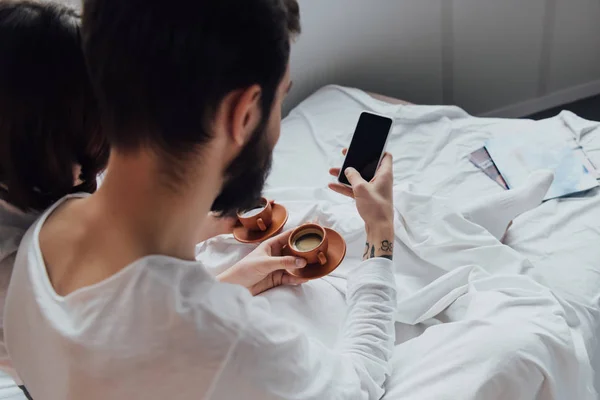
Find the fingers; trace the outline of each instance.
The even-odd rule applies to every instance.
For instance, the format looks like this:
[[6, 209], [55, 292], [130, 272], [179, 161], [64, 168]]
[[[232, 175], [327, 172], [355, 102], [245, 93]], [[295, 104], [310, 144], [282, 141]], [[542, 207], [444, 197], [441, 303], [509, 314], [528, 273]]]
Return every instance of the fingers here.
[[273, 270], [287, 270], [291, 269], [291, 270], [304, 268], [307, 264], [307, 261], [304, 259], [291, 256], [286, 256], [282, 257], [274, 257], [273, 260], [279, 264], [279, 267]]
[[265, 264], [266, 269], [272, 273], [277, 271], [284, 272], [287, 270], [293, 270], [302, 268], [306, 267], [306, 260], [302, 258], [299, 258], [291, 256], [287, 256], [283, 257], [272, 257], [268, 259]]
[[265, 284], [269, 287], [263, 287], [261, 291], [263, 291], [279, 286], [283, 285], [290, 286], [297, 286], [305, 283], [309, 281], [308, 279], [298, 277], [290, 274], [286, 271], [278, 271], [273, 274], [271, 279]]
[[351, 167], [348, 167], [344, 172], [346, 177], [354, 190], [360, 189], [362, 187], [367, 183], [361, 176], [359, 172], [355, 169]]
[[308, 279], [298, 277], [285, 273], [282, 277], [282, 284], [285, 285], [290, 285], [294, 286], [303, 284], [309, 281]]
[[[329, 171], [330, 175], [337, 177], [340, 175], [341, 169], [342, 168], [331, 168]], [[347, 148], [343, 148], [342, 150], [342, 154], [345, 156], [346, 155], [348, 150]]]
[[391, 171], [393, 167], [393, 158], [391, 154], [392, 153], [386, 152], [383, 157], [380, 166], [380, 168], [383, 168]]
[[260, 246], [269, 247], [271, 250], [270, 254], [274, 256], [280, 256], [283, 248], [287, 243], [290, 236], [293, 230], [294, 229], [290, 229], [271, 238], [263, 242]]
[[347, 197], [354, 198], [354, 193], [352, 189], [348, 187], [341, 184], [335, 183], [331, 183], [327, 185], [330, 189], [338, 193]]
[[296, 286], [308, 282], [308, 279], [306, 279], [294, 276], [285, 271], [276, 271], [268, 278], [249, 288], [250, 292], [255, 296], [268, 290], [282, 285]]
[[393, 159], [391, 155], [391, 154], [386, 152], [384, 156], [381, 161], [380, 165], [377, 171], [376, 176], [387, 176], [391, 177], [393, 174]]
[[307, 265], [307, 261], [305, 259], [292, 256], [272, 256], [265, 259], [262, 263], [261, 268], [265, 274], [270, 274], [280, 272], [284, 272], [287, 270], [295, 270], [303, 268]]

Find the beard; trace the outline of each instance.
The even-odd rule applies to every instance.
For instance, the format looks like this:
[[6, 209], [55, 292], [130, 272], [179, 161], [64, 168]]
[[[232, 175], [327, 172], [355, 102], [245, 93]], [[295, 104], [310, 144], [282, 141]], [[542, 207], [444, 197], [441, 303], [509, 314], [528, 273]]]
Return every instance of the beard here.
[[257, 205], [261, 197], [264, 185], [272, 164], [272, 150], [268, 144], [265, 119], [254, 132], [250, 140], [235, 159], [230, 163], [225, 172], [225, 182], [221, 191], [212, 204], [211, 211], [223, 216], [235, 216], [238, 211], [249, 209]]

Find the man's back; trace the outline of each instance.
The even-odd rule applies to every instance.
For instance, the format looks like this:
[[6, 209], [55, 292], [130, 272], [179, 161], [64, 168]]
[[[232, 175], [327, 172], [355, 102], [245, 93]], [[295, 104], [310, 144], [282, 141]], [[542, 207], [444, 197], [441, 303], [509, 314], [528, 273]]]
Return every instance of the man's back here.
[[[48, 276], [43, 254], [39, 245], [39, 234], [48, 216], [66, 200], [62, 200], [46, 212], [27, 232], [20, 245], [6, 303], [6, 342], [14, 365], [33, 398], [53, 399], [150, 399], [244, 398], [253, 399], [372, 398], [381, 395], [381, 385], [387, 372], [386, 360], [393, 344], [393, 314], [396, 302], [396, 293], [390, 260], [378, 257], [365, 261], [349, 281], [348, 303], [351, 305], [343, 339], [335, 350], [306, 335], [303, 329], [273, 315], [265, 298], [254, 298], [245, 287], [217, 282], [199, 263], [160, 255], [151, 255], [140, 258], [106, 279], [63, 296], [57, 295]], [[359, 347], [382, 358], [354, 353]]]
[[217, 292], [212, 289], [217, 283], [199, 264], [160, 256], [149, 256], [132, 263], [112, 277], [97, 284], [77, 290], [63, 297], [56, 293], [48, 277], [38, 242], [40, 228], [45, 220], [44, 216], [24, 237], [16, 263], [17, 271], [14, 275], [7, 305], [7, 340], [12, 351], [27, 355], [28, 360], [17, 367], [33, 396], [46, 399], [84, 398], [89, 399], [130, 399], [201, 398], [207, 393], [238, 336], [244, 316], [231, 313], [244, 308], [231, 307], [234, 303], [244, 305], [243, 298], [251, 296], [242, 288], [221, 284]]

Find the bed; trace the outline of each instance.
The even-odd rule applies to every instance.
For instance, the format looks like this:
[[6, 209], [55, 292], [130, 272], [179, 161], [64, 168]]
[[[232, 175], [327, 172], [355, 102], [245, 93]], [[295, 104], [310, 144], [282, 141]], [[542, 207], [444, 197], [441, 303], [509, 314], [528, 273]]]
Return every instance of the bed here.
[[[456, 107], [392, 104], [355, 89], [328, 85], [305, 100], [283, 121], [281, 138], [274, 152], [273, 168], [264, 194], [284, 204], [291, 212], [286, 228], [314, 219], [341, 232], [349, 245], [345, 262], [330, 276], [295, 288], [278, 288], [263, 294], [269, 299], [273, 312], [298, 324], [326, 343], [334, 344], [345, 315], [345, 278], [359, 263], [364, 242], [361, 222], [351, 201], [328, 190], [328, 168], [342, 164], [341, 149], [348, 144], [361, 111], [370, 110], [394, 117], [394, 125], [387, 149], [394, 155], [395, 193], [398, 213], [395, 264], [401, 297], [396, 327], [397, 344], [393, 362], [394, 370], [387, 383], [385, 399], [595, 399], [598, 386], [598, 356], [595, 337], [600, 319], [600, 197], [596, 191], [547, 202], [514, 220], [503, 245], [456, 217], [455, 208], [474, 197], [503, 190], [468, 161], [468, 154], [494, 135], [521, 135], [538, 130], [568, 143], [581, 145], [593, 163], [600, 166], [600, 125], [567, 112], [543, 121], [474, 118]], [[197, 245], [197, 258], [216, 275], [254, 249], [225, 235]], [[443, 233], [450, 226], [458, 226], [458, 236], [471, 233], [477, 248], [444, 242]], [[399, 215], [409, 215], [410, 222]]]

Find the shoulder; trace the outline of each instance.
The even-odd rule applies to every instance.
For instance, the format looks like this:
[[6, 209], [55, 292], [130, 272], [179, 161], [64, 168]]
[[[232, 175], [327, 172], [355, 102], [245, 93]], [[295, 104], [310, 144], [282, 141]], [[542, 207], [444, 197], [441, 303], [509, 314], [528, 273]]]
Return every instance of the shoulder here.
[[164, 257], [154, 257], [144, 269], [145, 279], [150, 281], [156, 292], [168, 293], [167, 301], [173, 304], [178, 315], [189, 322], [193, 321], [194, 326], [210, 330], [214, 333], [230, 336], [237, 342], [240, 347], [259, 352], [299, 334], [298, 327], [272, 314], [268, 300], [262, 297], [253, 297], [245, 287], [219, 282], [208, 273], [200, 263], [177, 260]]
[[241, 286], [218, 282], [199, 262], [193, 262], [160, 256], [153, 256], [146, 259], [144, 268], [139, 268], [137, 281], [144, 286], [153, 287], [152, 291], [173, 305], [175, 311], [180, 317], [198, 324], [210, 323], [214, 328], [219, 327], [228, 331], [239, 333], [252, 322], [252, 315], [259, 310], [268, 310], [268, 304], [265, 299], [254, 298], [247, 289]]

